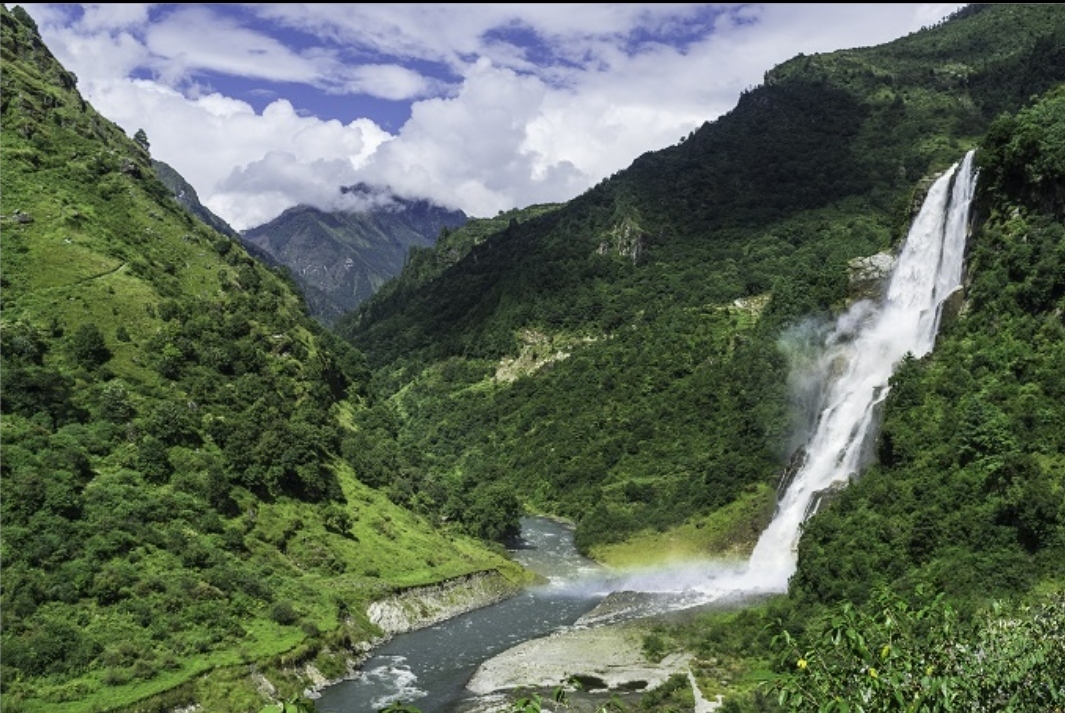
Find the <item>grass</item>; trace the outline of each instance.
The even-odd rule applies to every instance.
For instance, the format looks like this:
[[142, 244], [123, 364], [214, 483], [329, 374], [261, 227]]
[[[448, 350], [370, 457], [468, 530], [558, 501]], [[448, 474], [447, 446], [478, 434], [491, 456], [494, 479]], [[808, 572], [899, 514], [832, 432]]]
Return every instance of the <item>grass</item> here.
[[768, 523], [774, 507], [776, 494], [769, 486], [762, 484], [751, 488], [741, 497], [726, 507], [664, 531], [642, 530], [621, 543], [596, 545], [589, 551], [591, 557], [609, 567], [622, 570], [672, 564], [685, 561], [742, 559], [751, 552], [763, 525]]

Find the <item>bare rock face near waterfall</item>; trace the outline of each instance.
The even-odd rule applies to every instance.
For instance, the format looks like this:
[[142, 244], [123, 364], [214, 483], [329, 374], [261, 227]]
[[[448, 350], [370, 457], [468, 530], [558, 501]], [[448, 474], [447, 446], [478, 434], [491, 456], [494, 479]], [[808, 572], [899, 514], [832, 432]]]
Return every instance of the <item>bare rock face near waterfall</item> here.
[[941, 308], [940, 324], [942, 330], [948, 326], [961, 314], [965, 307], [965, 292], [963, 287], [958, 286], [942, 301]]
[[881, 297], [897, 261], [896, 256], [888, 252], [881, 252], [873, 255], [855, 258], [848, 262], [848, 272], [850, 297], [855, 300], [862, 299], [877, 299]]

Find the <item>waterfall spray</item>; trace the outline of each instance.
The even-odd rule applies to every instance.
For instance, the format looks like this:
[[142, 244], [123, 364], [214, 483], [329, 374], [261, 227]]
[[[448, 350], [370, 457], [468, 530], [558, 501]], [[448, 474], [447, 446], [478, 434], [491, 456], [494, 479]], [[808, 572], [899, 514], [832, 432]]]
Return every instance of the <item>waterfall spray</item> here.
[[[838, 318], [833, 329], [803, 329], [805, 339], [816, 336], [821, 340], [817, 350], [801, 349], [806, 373], [798, 380], [800, 395], [813, 403], [810, 437], [798, 448], [788, 471], [794, 473], [779, 497], [776, 512], [745, 564], [705, 563], [696, 569], [690, 566], [658, 568], [592, 584], [605, 587], [610, 598], [579, 621], [585, 625], [702, 605], [727, 598], [740, 599], [754, 595], [785, 592], [797, 565], [797, 547], [804, 521], [815, 512], [824, 493], [843, 486], [869, 463], [878, 428], [880, 407], [887, 395], [893, 370], [908, 353], [919, 359], [933, 350], [944, 300], [961, 286], [964, 254], [969, 230], [969, 209], [976, 185], [973, 150], [933, 182], [909, 231], [881, 300], [860, 300]], [[816, 384], [806, 380], [812, 373], [821, 379]]]
[[889, 379], [898, 363], [908, 354], [921, 358], [933, 349], [945, 298], [961, 286], [964, 252], [968, 236], [969, 209], [976, 185], [972, 151], [935, 181], [911, 227], [881, 304], [860, 301], [838, 320], [836, 328], [826, 339], [822, 373], [826, 376], [819, 413], [813, 433], [805, 447], [805, 458], [778, 504], [773, 520], [762, 534], [749, 559], [740, 589], [784, 592], [797, 564], [796, 550], [803, 522], [816, 510], [821, 493], [843, 485], [867, 464], [869, 448], [876, 435], [878, 408], [887, 395]]

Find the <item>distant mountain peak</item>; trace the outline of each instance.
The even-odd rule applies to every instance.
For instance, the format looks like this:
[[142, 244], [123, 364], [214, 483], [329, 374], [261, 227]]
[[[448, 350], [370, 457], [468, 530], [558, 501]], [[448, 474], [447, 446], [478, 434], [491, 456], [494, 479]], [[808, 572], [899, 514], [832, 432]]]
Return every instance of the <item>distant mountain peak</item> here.
[[241, 232], [241, 240], [252, 251], [286, 267], [303, 293], [311, 315], [323, 322], [330, 323], [357, 306], [401, 271], [412, 248], [424, 248], [433, 245], [443, 230], [463, 226], [469, 218], [464, 212], [443, 207], [425, 199], [411, 199], [397, 196], [388, 188], [360, 183], [340, 188], [340, 192], [355, 199], [348, 209], [330, 211], [306, 205], [291, 207], [269, 223]]
[[[363, 182], [350, 185], [340, 186], [340, 194], [359, 200], [364, 200], [366, 204], [366, 209], [358, 209], [354, 212], [371, 212], [380, 210], [389, 211], [409, 209], [437, 209], [447, 211], [453, 210], [426, 197], [409, 198], [398, 195], [390, 187], [373, 185]], [[453, 211], [459, 213], [463, 211]]]

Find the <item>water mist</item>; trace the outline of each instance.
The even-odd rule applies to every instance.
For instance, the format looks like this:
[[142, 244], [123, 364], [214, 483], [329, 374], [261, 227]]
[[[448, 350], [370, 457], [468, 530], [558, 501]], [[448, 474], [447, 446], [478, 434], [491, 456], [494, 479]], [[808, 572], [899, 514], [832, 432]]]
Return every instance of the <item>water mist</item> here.
[[729, 598], [784, 592], [797, 565], [797, 547], [803, 522], [816, 511], [821, 495], [844, 485], [870, 463], [879, 422], [879, 410], [889, 390], [889, 380], [896, 366], [908, 353], [920, 359], [934, 347], [944, 300], [961, 286], [964, 254], [969, 230], [969, 210], [976, 183], [972, 151], [933, 182], [909, 231], [881, 299], [857, 301], [831, 325], [811, 323], [798, 324], [787, 343], [795, 358], [791, 382], [800, 406], [807, 414], [806, 438], [798, 443], [801, 459], [779, 497], [776, 514], [761, 535], [748, 561], [741, 566], [707, 563], [625, 575], [605, 584], [610, 592], [655, 594], [651, 600], [638, 598], [601, 615], [602, 620], [690, 607]]
[[827, 337], [820, 363], [823, 380], [820, 407], [812, 435], [805, 445], [805, 458], [781, 499], [774, 518], [762, 534], [751, 555], [741, 584], [760, 590], [785, 591], [797, 564], [796, 550], [803, 521], [815, 511], [819, 494], [844, 484], [867, 465], [878, 422], [878, 408], [887, 395], [889, 380], [897, 364], [908, 354], [921, 358], [932, 350], [938, 330], [943, 301], [962, 284], [963, 261], [969, 226], [969, 209], [976, 185], [972, 151], [935, 181], [911, 227], [881, 303], [862, 300], [840, 317], [835, 328]]

